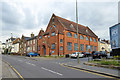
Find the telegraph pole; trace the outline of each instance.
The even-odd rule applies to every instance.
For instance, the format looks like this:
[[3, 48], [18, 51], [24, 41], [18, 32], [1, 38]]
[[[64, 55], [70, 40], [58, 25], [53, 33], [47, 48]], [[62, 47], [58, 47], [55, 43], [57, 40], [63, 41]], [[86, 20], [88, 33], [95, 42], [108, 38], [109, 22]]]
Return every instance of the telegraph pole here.
[[77, 29], [77, 40], [78, 52], [78, 64], [79, 62], [79, 42], [78, 29], [78, 13], [77, 4], [77, 0], [76, 1], [76, 17]]

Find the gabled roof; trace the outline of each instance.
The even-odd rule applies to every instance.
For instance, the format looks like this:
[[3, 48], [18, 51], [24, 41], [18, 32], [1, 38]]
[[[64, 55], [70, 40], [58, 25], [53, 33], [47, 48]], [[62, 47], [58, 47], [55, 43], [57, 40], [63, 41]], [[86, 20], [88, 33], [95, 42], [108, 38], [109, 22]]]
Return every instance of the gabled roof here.
[[[65, 29], [70, 31], [77, 32], [77, 23], [76, 23], [72, 21], [70, 21], [66, 19], [62, 18], [58, 16], [56, 16], [58, 20], [63, 26], [64, 28], [65, 26]], [[78, 32], [81, 34], [87, 35], [93, 37], [98, 37], [92, 32], [93, 31], [88, 28], [88, 27], [78, 24]], [[74, 27], [71, 27], [71, 23], [73, 26]], [[53, 15], [54, 15], [54, 14], [53, 13]]]

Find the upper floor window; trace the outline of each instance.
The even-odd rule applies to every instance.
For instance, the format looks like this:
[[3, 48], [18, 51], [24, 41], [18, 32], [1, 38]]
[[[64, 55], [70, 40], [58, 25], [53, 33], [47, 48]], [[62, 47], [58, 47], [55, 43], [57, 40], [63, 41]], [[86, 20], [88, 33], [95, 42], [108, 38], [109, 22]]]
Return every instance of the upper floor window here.
[[39, 36], [39, 39], [43, 38], [41, 37], [43, 36]]
[[88, 41], [88, 37], [86, 37], [87, 42]]
[[54, 24], [53, 26], [56, 28], [56, 26]]
[[72, 37], [72, 33], [68, 32], [67, 35], [68, 37]]
[[90, 41], [92, 41], [92, 38], [90, 38]]
[[97, 42], [95, 38], [94, 41], [95, 42]]
[[77, 34], [74, 34], [74, 38], [77, 38]]
[[55, 36], [55, 31], [51, 33], [51, 36]]
[[52, 28], [51, 26], [50, 31]]
[[60, 39], [60, 43], [63, 43], [63, 39]]
[[80, 34], [80, 39], [84, 39], [85, 38], [81, 35]]
[[55, 44], [56, 43], [52, 44], [52, 49], [55, 49]]

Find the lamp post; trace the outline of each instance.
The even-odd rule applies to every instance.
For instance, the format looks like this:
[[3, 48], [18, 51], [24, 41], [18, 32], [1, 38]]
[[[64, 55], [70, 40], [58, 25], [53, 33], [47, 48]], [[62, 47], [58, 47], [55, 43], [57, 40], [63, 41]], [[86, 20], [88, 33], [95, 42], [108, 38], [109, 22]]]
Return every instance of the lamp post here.
[[77, 4], [77, 0], [76, 1], [76, 17], [77, 29], [77, 40], [78, 52], [78, 64], [79, 62], [79, 42], [78, 29], [78, 15]]

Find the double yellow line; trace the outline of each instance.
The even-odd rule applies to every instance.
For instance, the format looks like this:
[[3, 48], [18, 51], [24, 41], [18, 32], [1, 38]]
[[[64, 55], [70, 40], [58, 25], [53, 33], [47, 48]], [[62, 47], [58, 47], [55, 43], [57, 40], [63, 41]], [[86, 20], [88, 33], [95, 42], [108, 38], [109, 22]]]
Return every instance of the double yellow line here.
[[18, 71], [9, 63], [5, 61], [4, 62], [6, 63], [12, 68], [21, 79], [24, 80], [24, 79]]

